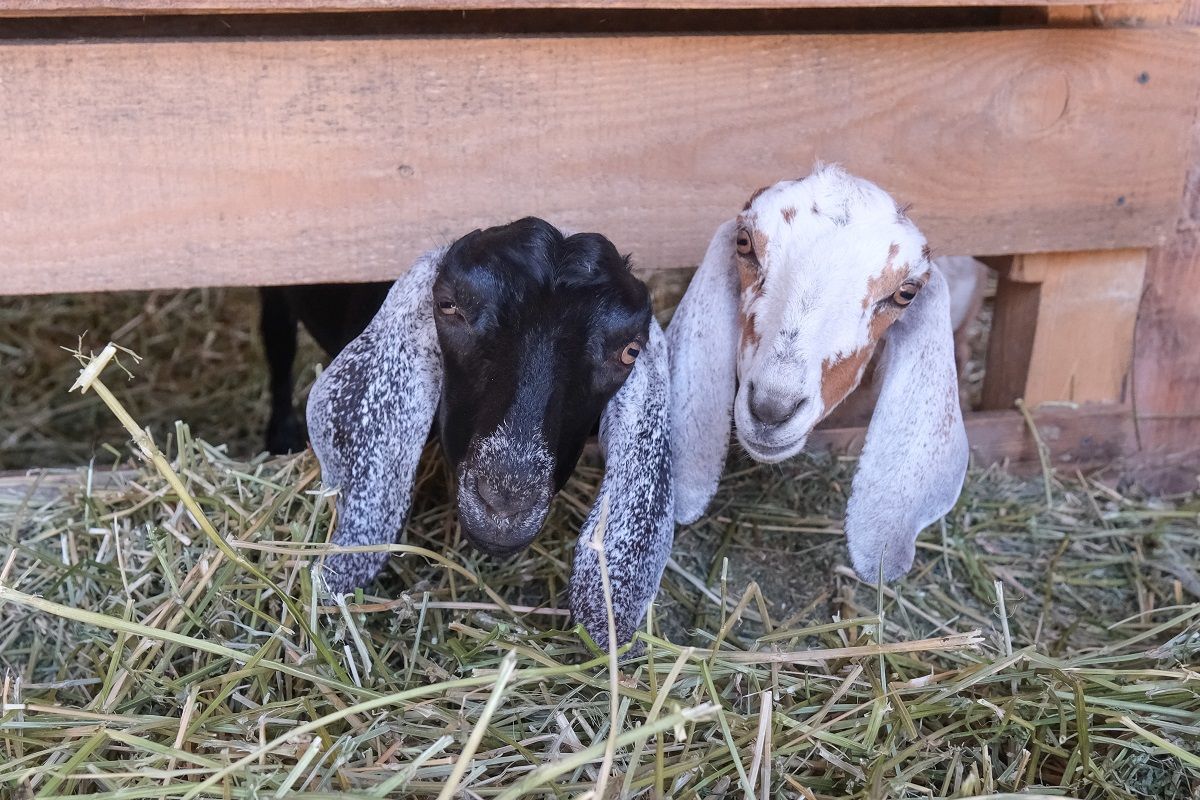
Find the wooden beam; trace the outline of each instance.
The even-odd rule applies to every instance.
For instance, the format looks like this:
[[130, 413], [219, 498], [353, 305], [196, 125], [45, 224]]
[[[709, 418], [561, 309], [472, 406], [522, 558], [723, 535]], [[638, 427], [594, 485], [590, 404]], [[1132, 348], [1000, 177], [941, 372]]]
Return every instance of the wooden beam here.
[[[1182, 231], [1170, 245], [1152, 252], [1147, 272], [1147, 286], [1138, 319], [1134, 371], [1134, 399], [1141, 442], [1148, 451], [1182, 452], [1188, 449], [1200, 450], [1200, 220], [1195, 228]], [[1196, 191], [1194, 211], [1200, 214], [1200, 191]], [[1192, 177], [1200, 187], [1200, 163]]]
[[[1192, 125], [1191, 145], [1175, 231], [1168, 243], [1150, 253], [1144, 294], [1137, 325], [1134, 370], [1134, 399], [1141, 445], [1149, 453], [1191, 454], [1191, 466], [1200, 465], [1200, 112]], [[1200, 25], [1200, 0], [1184, 0], [1171, 23], [1195, 31]], [[1191, 469], [1192, 482], [1180, 482], [1195, 491], [1196, 468]], [[1193, 108], [1200, 108], [1200, 95], [1193, 102]]]
[[[451, 0], [447, 2], [440, 0], [0, 0], [0, 16], [74, 16], [160, 14], [304, 13], [436, 10], [583, 9], [744, 9], [860, 7], [965, 6], [1073, 6], [1078, 0], [918, 0], [753, 0], [752, 4], [743, 0]], [[1141, 0], [1133, 5], [1168, 4], [1171, 0]], [[1092, 0], [1091, 4], [1128, 3], [1128, 0]]]
[[[1131, 455], [1136, 451], [1132, 413], [1128, 407], [1098, 405], [1081, 407], [1053, 406], [1037, 410], [1033, 415], [1040, 436], [1049, 450], [1052, 465], [1063, 468], [1087, 469], [1105, 466]], [[1037, 445], [1023, 416], [1015, 411], [969, 413], [965, 420], [975, 466], [1006, 463], [1020, 471], [1039, 467]], [[0, 472], [0, 507], [51, 502], [67, 492], [81, 492], [87, 481], [86, 470], [81, 468]], [[866, 428], [817, 429], [809, 438], [808, 452], [860, 453]], [[95, 492], [119, 489], [123, 482], [133, 479], [139, 473], [131, 469], [93, 470], [92, 487]]]
[[1041, 284], [1038, 322], [1024, 396], [1030, 405], [1051, 401], [1088, 402], [1127, 402], [1129, 398], [1129, 374], [1133, 351], [1134, 329], [1143, 287], [1147, 253], [1144, 249], [1096, 252], [1052, 254], [1022, 259], [1027, 263], [1039, 261], [1045, 270]]
[[394, 278], [421, 251], [476, 227], [534, 213], [574, 228], [605, 231], [645, 269], [697, 263], [713, 230], [760, 185], [807, 172], [815, 157], [837, 162], [888, 187], [912, 212], [938, 252], [1029, 252], [1153, 245], [1170, 231], [1176, 217], [1182, 165], [1200, 77], [1200, 34], [1192, 30], [1025, 30], [993, 32], [867, 35], [656, 36], [93, 42], [0, 44], [0, 198], [2, 294]]
[[988, 337], [986, 365], [980, 399], [980, 408], [987, 410], [1005, 410], [1013, 408], [1016, 400], [1024, 397], [1037, 327], [1041, 288], [1039, 284], [1013, 280], [1006, 271], [999, 274], [993, 308], [992, 324]]
[[[1112, 404], [1093, 404], [1084, 406], [1046, 405], [1031, 413], [1038, 433], [1049, 452], [1051, 466], [1075, 469], [1091, 469], [1115, 463], [1137, 452], [1137, 441], [1132, 410], [1127, 406]], [[1037, 469], [1040, 465], [1036, 441], [1023, 415], [1016, 411], [983, 411], [964, 415], [974, 466], [985, 466], [1005, 463], [1020, 470]], [[811, 435], [807, 449], [812, 452], [827, 450], [854, 455], [860, 452], [865, 436], [866, 428], [819, 429]]]
[[1117, 250], [1017, 256], [998, 286], [995, 315], [990, 336], [983, 400], [985, 408], [1008, 408], [1019, 397], [1031, 406], [1050, 401], [1077, 402], [1127, 402], [1134, 333], [1146, 264], [1146, 250]]

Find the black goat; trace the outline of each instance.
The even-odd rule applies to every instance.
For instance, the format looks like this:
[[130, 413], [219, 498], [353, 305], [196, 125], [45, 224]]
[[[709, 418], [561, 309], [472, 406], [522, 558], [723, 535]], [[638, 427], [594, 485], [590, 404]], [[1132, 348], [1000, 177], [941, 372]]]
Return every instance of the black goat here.
[[[593, 535], [602, 530], [619, 641], [629, 640], [656, 592], [673, 536], [667, 353], [664, 335], [651, 315], [648, 291], [610, 241], [597, 234], [565, 235], [541, 219], [528, 218], [500, 227], [470, 233], [446, 248], [428, 253], [393, 285], [374, 319], [339, 355], [313, 386], [308, 405], [309, 433], [327, 485], [338, 490], [335, 546], [390, 545], [407, 518], [417, 462], [432, 427], [457, 477], [459, 521], [466, 539], [485, 552], [504, 555], [526, 547], [540, 530], [552, 498], [568, 479], [586, 440], [598, 421], [608, 464], [598, 500], [582, 527], [571, 584], [571, 610], [598, 643], [607, 643], [607, 616]], [[337, 594], [371, 583], [388, 556], [383, 552], [336, 552], [325, 559], [323, 575], [329, 589]]]

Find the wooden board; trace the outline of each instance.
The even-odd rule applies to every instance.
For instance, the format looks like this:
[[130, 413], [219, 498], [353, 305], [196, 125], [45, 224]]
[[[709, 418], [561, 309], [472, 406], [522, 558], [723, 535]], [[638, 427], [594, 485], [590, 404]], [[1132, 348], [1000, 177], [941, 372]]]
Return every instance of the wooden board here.
[[[1145, 450], [1158, 453], [1191, 454], [1193, 462], [1200, 462], [1200, 113], [1192, 127], [1191, 149], [1174, 238], [1163, 247], [1151, 252], [1146, 273], [1146, 286], [1136, 328], [1133, 400], [1138, 419], [1139, 441]], [[1171, 23], [1181, 26], [1200, 26], [1200, 0], [1185, 0]], [[1195, 491], [1197, 471], [1192, 469], [1189, 480], [1179, 481], [1173, 489]]]
[[[1130, 408], [1108, 405], [1046, 407], [1034, 413], [1035, 425], [1049, 450], [1052, 465], [1060, 468], [1085, 469], [1104, 466], [1121, 460], [1137, 451]], [[1016, 411], [968, 413], [965, 421], [971, 446], [973, 463], [977, 466], [1005, 463], [1021, 471], [1040, 466], [1035, 441], [1024, 418]], [[64, 493], [83, 491], [87, 481], [86, 469], [61, 469], [0, 472], [0, 508], [51, 502]], [[809, 452], [832, 451], [853, 454], [860, 452], [866, 428], [844, 428], [813, 431], [807, 448]], [[119, 489], [122, 482], [135, 478], [137, 471], [130, 469], [93, 471], [92, 490], [98, 492]]]
[[1124, 403], [1130, 399], [1130, 369], [1134, 347], [1134, 329], [1142, 294], [1147, 255], [1146, 249], [1024, 255], [1015, 257], [999, 283], [988, 355], [988, 365], [982, 399], [985, 408], [1009, 408], [1018, 397], [1031, 405], [1051, 401]]
[[[0, 0], [0, 16], [45, 15], [178, 14], [334, 12], [354, 12], [392, 10], [495, 10], [518, 9], [729, 9], [917, 6], [1071, 6], [1079, 0], [448, 0], [96, 0]], [[1094, 0], [1091, 4], [1128, 3], [1128, 0]], [[1141, 0], [1135, 5], [1165, 3], [1171, 0]]]
[[1132, 359], [1134, 328], [1141, 296], [1146, 263], [1146, 250], [1121, 250], [1092, 253], [1066, 253], [1024, 257], [1027, 262], [1035, 259], [1044, 263], [1046, 271], [1041, 286], [1038, 321], [1024, 398], [1032, 405], [1048, 401], [1091, 402], [1127, 402], [1129, 398], [1129, 372]]
[[1014, 408], [1015, 401], [1024, 397], [1032, 351], [1037, 328], [1041, 289], [1040, 284], [1016, 281], [1010, 278], [1007, 271], [1001, 271], [997, 282], [992, 321], [987, 343], [986, 365], [980, 399], [980, 408], [987, 410], [1005, 410]]
[[[1032, 415], [1039, 435], [1048, 449], [1050, 465], [1070, 469], [1091, 469], [1119, 462], [1137, 452], [1137, 442], [1132, 411], [1129, 407], [1112, 404], [1093, 404], [1084, 406], [1048, 405], [1034, 411]], [[1005, 463], [1020, 470], [1041, 468], [1036, 442], [1023, 415], [1016, 411], [986, 411], [967, 414], [964, 419], [970, 444], [973, 464], [977, 466]], [[814, 430], [807, 447], [808, 451], [832, 450], [839, 453], [858, 454], [865, 437], [865, 428]]]
[[1147, 270], [1147, 286], [1137, 324], [1133, 395], [1141, 442], [1146, 449], [1169, 452], [1200, 451], [1200, 161], [1191, 177], [1195, 182], [1189, 212], [1195, 215], [1171, 245], [1152, 252]]
[[398, 275], [417, 253], [477, 227], [535, 213], [572, 228], [604, 231], [645, 269], [695, 265], [717, 223], [734, 214], [757, 186], [805, 173], [816, 157], [837, 162], [888, 187], [912, 212], [938, 252], [1027, 252], [1153, 245], [1169, 231], [1176, 217], [1184, 155], [1200, 77], [1200, 32], [1188, 30], [1028, 30], [972, 33], [865, 35], [440, 38], [0, 43], [0, 226], [0, 294], [375, 279]]

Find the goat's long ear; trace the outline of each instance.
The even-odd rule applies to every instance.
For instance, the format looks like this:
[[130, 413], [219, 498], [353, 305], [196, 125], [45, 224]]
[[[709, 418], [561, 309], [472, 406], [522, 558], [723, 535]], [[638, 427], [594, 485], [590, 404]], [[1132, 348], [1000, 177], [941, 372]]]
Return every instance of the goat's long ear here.
[[882, 375], [880, 392], [853, 482], [845, 524], [853, 566], [863, 580], [878, 581], [881, 561], [884, 580], [898, 580], [912, 567], [917, 533], [952, 509], [961, 491], [968, 460], [968, 445], [960, 409], [947, 284], [936, 267], [931, 266], [929, 279], [900, 319], [890, 327], [877, 373]]
[[606, 516], [601, 539], [611, 590], [617, 642], [622, 645], [632, 638], [657, 591], [672, 546], [674, 527], [671, 470], [672, 454], [669, 440], [670, 420], [670, 374], [666, 338], [656, 321], [651, 321], [649, 342], [622, 388], [610, 400], [601, 419], [600, 440], [605, 452], [606, 468], [599, 495], [583, 526], [576, 547], [569, 600], [575, 621], [582, 624], [599, 647], [608, 647], [608, 621], [599, 561], [592, 543], [602, 516]]
[[[444, 250], [425, 254], [394, 284], [379, 312], [360, 336], [349, 344], [320, 376], [311, 391], [307, 406], [308, 429], [326, 486], [338, 490], [336, 527], [330, 543], [340, 546], [391, 545], [408, 517], [417, 464], [428, 436], [440, 395], [443, 369], [432, 314], [431, 288]], [[387, 559], [387, 552], [335, 553], [325, 559], [322, 575], [329, 590], [337, 595], [371, 583]]]
[[735, 221], [729, 221], [718, 228], [705, 256], [668, 326], [667, 336], [670, 348], [672, 409], [671, 432], [676, 499], [675, 518], [682, 524], [692, 523], [702, 515], [716, 491], [727, 455], [736, 387], [736, 360], [739, 343], [738, 322], [739, 283], [734, 260]]

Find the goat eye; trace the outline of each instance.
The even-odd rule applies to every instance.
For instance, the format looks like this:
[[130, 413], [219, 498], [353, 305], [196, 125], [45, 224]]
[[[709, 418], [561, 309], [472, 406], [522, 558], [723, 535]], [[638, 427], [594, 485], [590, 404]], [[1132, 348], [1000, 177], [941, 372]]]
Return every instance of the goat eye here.
[[455, 302], [446, 300], [438, 302], [438, 306], [441, 313], [447, 315], [453, 315], [458, 312], [458, 308]]
[[633, 365], [640, 354], [642, 348], [638, 342], [631, 342], [623, 349], [620, 355], [620, 359], [622, 363], [628, 366]]
[[897, 305], [906, 306], [912, 302], [920, 288], [920, 285], [915, 283], [904, 283], [893, 295], [892, 299]]
[[736, 248], [738, 253], [742, 255], [752, 255], [754, 251], [753, 241], [749, 233], [744, 229], [739, 229], [736, 238]]

